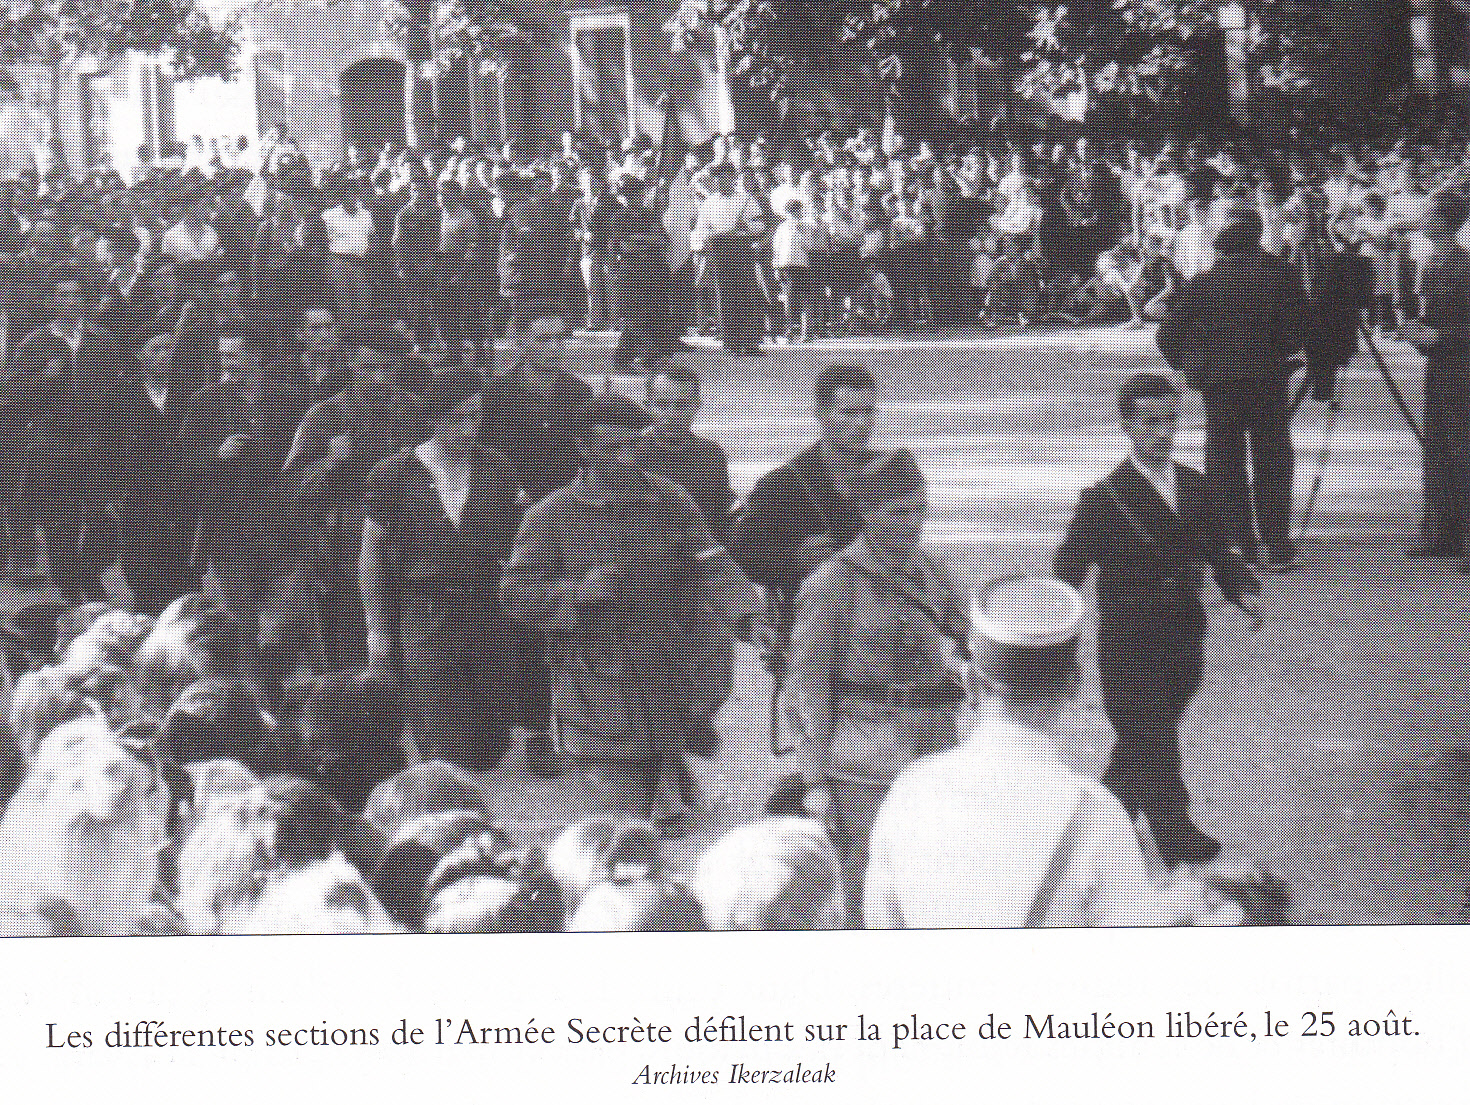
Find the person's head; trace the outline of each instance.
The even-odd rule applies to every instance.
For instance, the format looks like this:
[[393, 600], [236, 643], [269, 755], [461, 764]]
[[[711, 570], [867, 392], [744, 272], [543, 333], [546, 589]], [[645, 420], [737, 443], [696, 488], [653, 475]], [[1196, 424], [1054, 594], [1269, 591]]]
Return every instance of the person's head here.
[[351, 378], [349, 385], [353, 399], [373, 409], [378, 409], [389, 401], [396, 392], [400, 370], [405, 354], [404, 344], [399, 334], [385, 326], [364, 326], [349, 334], [345, 341]]
[[691, 888], [700, 904], [708, 927], [713, 930], [792, 930], [841, 929], [846, 922], [840, 866], [835, 850], [819, 822], [803, 816], [761, 819], [728, 832], [700, 857]]
[[303, 765], [346, 811], [361, 812], [376, 784], [405, 767], [401, 738], [403, 718], [394, 683], [368, 672], [344, 672], [318, 676], [309, 686], [296, 722], [302, 742]]
[[1432, 197], [1419, 224], [1419, 231], [1432, 242], [1443, 246], [1453, 242], [1470, 212], [1470, 206], [1461, 194], [1447, 190]]
[[110, 731], [105, 719], [87, 716], [58, 726], [42, 743], [0, 823], [0, 859], [6, 871], [6, 899], [24, 888], [39, 890], [64, 902], [79, 922], [72, 930], [78, 934], [126, 935], [145, 911], [160, 874], [159, 858], [167, 844], [172, 795], [158, 766], [134, 755]]
[[1225, 224], [1216, 236], [1215, 251], [1222, 256], [1238, 256], [1259, 250], [1263, 229], [1263, 225], [1260, 215], [1249, 209], [1237, 209], [1228, 218]]
[[159, 333], [147, 340], [136, 355], [140, 373], [144, 380], [156, 386], [163, 386], [168, 383], [171, 370], [174, 348], [174, 335], [170, 333]]
[[927, 483], [911, 452], [903, 448], [881, 453], [869, 460], [852, 478], [853, 495], [862, 518], [864, 539], [868, 549], [886, 563], [904, 564], [912, 557], [922, 535], [927, 508]]
[[1172, 454], [1180, 406], [1179, 392], [1169, 378], [1158, 373], [1142, 372], [1129, 377], [1119, 390], [1117, 403], [1121, 427], [1132, 443], [1135, 455], [1146, 464], [1157, 466], [1168, 462]]
[[433, 428], [433, 438], [446, 453], [464, 454], [479, 441], [483, 410], [481, 377], [477, 372], [461, 364], [450, 362], [436, 368], [429, 375], [426, 385], [422, 387], [425, 414]]
[[713, 169], [714, 182], [720, 194], [727, 196], [734, 195], [739, 176], [739, 170], [732, 161], [722, 161], [715, 165]]
[[483, 855], [493, 856], [509, 848], [508, 838], [494, 826], [486, 815], [471, 810], [447, 810], [416, 818], [404, 824], [393, 837], [371, 876], [371, 886], [390, 914], [403, 925], [416, 929], [422, 925], [431, 881], [445, 859], [464, 849]]
[[701, 388], [699, 376], [686, 366], [669, 365], [648, 378], [646, 386], [646, 406], [659, 430], [683, 434], [688, 433], [701, 406]]
[[[972, 694], [1018, 723], [1038, 731], [1050, 732], [1064, 705], [1075, 696], [1081, 679], [1077, 653], [1077, 636], [1086, 605], [1080, 594], [1066, 583], [1054, 579], [1019, 574], [998, 578], [980, 588], [972, 603], [971, 661], [967, 681]], [[1058, 748], [1068, 758], [1067, 749]]]
[[822, 442], [837, 451], [858, 455], [865, 454], [875, 421], [877, 385], [872, 373], [864, 366], [852, 364], [831, 364], [820, 369], [814, 384], [814, 413], [819, 425]]
[[578, 420], [580, 454], [588, 470], [597, 476], [620, 474], [630, 467], [643, 430], [650, 424], [650, 416], [644, 408], [631, 400], [618, 395], [602, 395], [587, 401], [580, 410]]
[[245, 297], [244, 284], [238, 272], [231, 268], [227, 268], [221, 271], [209, 287], [209, 307], [219, 315], [230, 316], [239, 314], [243, 308]]
[[263, 368], [265, 351], [263, 338], [253, 331], [242, 328], [231, 328], [220, 332], [217, 341], [220, 381], [230, 383], [249, 383], [259, 379]]
[[640, 821], [628, 821], [620, 824], [602, 820], [588, 820], [567, 825], [553, 840], [545, 854], [545, 869], [557, 886], [561, 900], [569, 916], [575, 911], [592, 888], [618, 875], [643, 879], [656, 879], [662, 875], [662, 862], [658, 835], [652, 826]]
[[431, 760], [403, 770], [374, 787], [364, 808], [363, 819], [386, 839], [395, 838], [403, 826], [419, 817], [451, 810], [468, 811], [489, 819], [484, 797], [475, 779], [462, 769], [441, 760]]
[[202, 816], [179, 850], [177, 908], [191, 934], [207, 935], [229, 930], [251, 912], [269, 876], [281, 868], [300, 868], [328, 858], [345, 837], [343, 812], [320, 790], [299, 779], [281, 776], [269, 778], [245, 792], [221, 798]]
[[565, 324], [560, 318], [547, 316], [528, 319], [512, 336], [514, 349], [511, 371], [535, 393], [549, 392], [557, 386], [566, 354], [566, 339]]
[[205, 678], [184, 689], [168, 712], [162, 738], [175, 759], [182, 764], [218, 759], [230, 759], [245, 765], [260, 776], [282, 767], [274, 750], [276, 729], [274, 721], [264, 713], [245, 682], [231, 679]]
[[631, 879], [626, 881], [614, 880], [599, 884], [590, 891], [575, 912], [569, 912], [566, 927], [567, 932], [688, 932], [707, 931], [707, 926], [698, 902], [681, 887], [675, 884], [647, 879]]
[[438, 186], [438, 197], [441, 210], [455, 210], [463, 205], [463, 191], [457, 180], [447, 179], [440, 182]]
[[61, 266], [48, 275], [48, 304], [53, 320], [64, 325], [71, 325], [81, 321], [86, 311], [87, 299], [80, 274], [71, 266]]
[[258, 894], [247, 909], [229, 912], [219, 930], [223, 935], [295, 935], [384, 934], [401, 931], [366, 884], [360, 872], [340, 855], [333, 855], [301, 867], [279, 869], [265, 874]]
[[303, 352], [316, 357], [326, 356], [337, 348], [339, 340], [334, 308], [324, 303], [317, 303], [306, 306], [299, 312], [295, 332], [295, 337]]

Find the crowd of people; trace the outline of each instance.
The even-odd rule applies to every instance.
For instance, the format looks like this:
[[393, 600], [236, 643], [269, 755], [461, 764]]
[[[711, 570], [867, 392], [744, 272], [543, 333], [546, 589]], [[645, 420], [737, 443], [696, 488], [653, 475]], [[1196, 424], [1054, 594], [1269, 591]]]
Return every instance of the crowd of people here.
[[[1176, 863], [1208, 863], [1219, 847], [1191, 823], [1178, 767], [1177, 724], [1197, 685], [1203, 569], [1250, 610], [1254, 564], [1290, 568], [1290, 455], [1279, 450], [1295, 356], [1320, 400], [1354, 351], [1359, 309], [1430, 355], [1435, 450], [1426, 449], [1426, 554], [1458, 551], [1465, 500], [1464, 395], [1452, 372], [1470, 333], [1459, 160], [1440, 150], [1330, 150], [1269, 160], [1225, 144], [916, 148], [862, 131], [781, 151], [720, 140], [670, 166], [652, 145], [507, 149], [356, 150], [325, 171], [308, 165], [287, 136], [145, 151], [135, 178], [22, 174], [2, 190], [4, 575], [26, 600], [4, 624], [10, 727], [0, 838], [8, 879], [0, 926], [7, 932], [477, 931], [663, 927], [1216, 922], [1240, 914]], [[702, 381], [675, 353], [707, 321], [736, 355], [862, 325], [968, 323], [1005, 318], [1164, 319], [1160, 349], [1207, 401], [1206, 482], [1170, 467], [1177, 387], [1160, 376], [1125, 383], [1118, 408], [1136, 457], [1081, 503], [1050, 582], [1019, 578], [970, 602], [922, 539], [928, 484], [910, 454], [869, 449], [878, 383], [860, 364], [827, 365], [811, 383], [819, 440], [735, 503], [724, 449], [693, 432]], [[714, 754], [738, 636], [762, 648], [776, 679], [772, 738], [797, 752], [763, 819], [727, 833], [681, 886], [663, 868], [660, 843], [698, 825], [702, 796], [685, 754]], [[1055, 721], [1076, 688], [1080, 585], [1096, 564], [1101, 602], [1166, 630], [1155, 650], [1099, 661], [1119, 748], [1101, 787], [1072, 770]], [[511, 840], [490, 814], [475, 773], [504, 772], [520, 746], [531, 772], [569, 775], [588, 816], [539, 849]], [[643, 403], [597, 389], [568, 367], [564, 343], [575, 328], [622, 330], [614, 364], [642, 369]], [[1051, 829], [990, 794], [980, 750], [1055, 801]], [[952, 842], [991, 833], [1017, 850], [955, 857]], [[966, 708], [985, 739], [959, 741]]]

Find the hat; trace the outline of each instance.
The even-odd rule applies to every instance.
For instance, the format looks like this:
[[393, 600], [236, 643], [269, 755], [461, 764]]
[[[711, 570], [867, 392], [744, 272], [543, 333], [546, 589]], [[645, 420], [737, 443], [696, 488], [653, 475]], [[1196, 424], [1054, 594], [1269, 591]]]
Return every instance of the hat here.
[[887, 452], [880, 452], [865, 464], [851, 480], [852, 493], [860, 506], [869, 507], [926, 494], [927, 482], [912, 453], [904, 447]]
[[1077, 590], [1062, 580], [1019, 573], [998, 578], [980, 588], [972, 601], [972, 621], [975, 632], [994, 644], [1013, 649], [1043, 649], [1067, 643], [1076, 640], [1085, 611], [1085, 601]]
[[1057, 700], [1067, 698], [1075, 688], [1077, 675], [1077, 638], [1085, 608], [1081, 594], [1065, 582], [1049, 578], [1018, 574], [1000, 578], [982, 587], [973, 600], [971, 649], [976, 669], [986, 674], [1003, 693], [1019, 700]]

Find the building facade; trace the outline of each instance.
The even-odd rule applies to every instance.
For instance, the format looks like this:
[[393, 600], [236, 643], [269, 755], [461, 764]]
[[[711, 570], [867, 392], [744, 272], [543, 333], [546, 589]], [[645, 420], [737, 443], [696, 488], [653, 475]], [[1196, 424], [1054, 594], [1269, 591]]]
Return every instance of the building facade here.
[[258, 134], [273, 126], [294, 137], [313, 164], [330, 163], [351, 143], [364, 147], [464, 138], [494, 144], [523, 139], [558, 142], [564, 132], [586, 132], [613, 143], [639, 135], [662, 142], [666, 118], [676, 124], [684, 140], [695, 144], [734, 129], [722, 33], [707, 21], [698, 0], [629, 0], [621, 4], [581, 7], [547, 3], [525, 5], [514, 32], [502, 36], [492, 57], [451, 59], [429, 74], [416, 64], [414, 87], [405, 80], [410, 67], [400, 43], [386, 31], [382, 0], [287, 1], [255, 4], [241, 12], [244, 37], [241, 74], [233, 81], [199, 81], [172, 89], [172, 133], [183, 142], [195, 135]]

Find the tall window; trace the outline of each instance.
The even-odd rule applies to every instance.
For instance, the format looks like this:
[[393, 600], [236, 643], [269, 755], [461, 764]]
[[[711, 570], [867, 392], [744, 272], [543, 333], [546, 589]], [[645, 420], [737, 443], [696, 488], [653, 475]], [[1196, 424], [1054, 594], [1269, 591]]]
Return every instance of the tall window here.
[[634, 135], [634, 123], [630, 106], [633, 94], [633, 80], [629, 16], [625, 9], [603, 9], [594, 11], [572, 13], [569, 20], [575, 65], [574, 121], [577, 128], [589, 131], [610, 142], [619, 142]]

